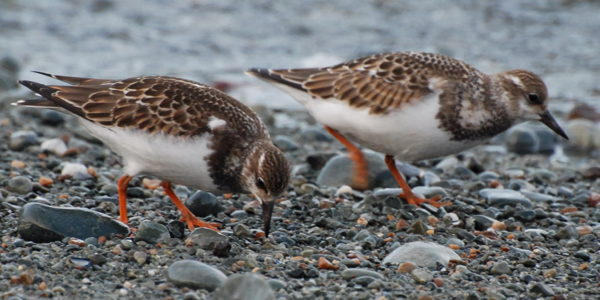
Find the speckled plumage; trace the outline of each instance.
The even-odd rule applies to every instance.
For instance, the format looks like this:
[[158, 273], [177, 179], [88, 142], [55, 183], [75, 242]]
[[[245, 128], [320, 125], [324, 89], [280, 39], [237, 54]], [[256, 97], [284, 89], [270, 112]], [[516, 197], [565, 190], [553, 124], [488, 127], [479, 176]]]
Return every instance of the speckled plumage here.
[[44, 85], [29, 81], [19, 82], [46, 99], [20, 100], [16, 105], [44, 107], [65, 111], [80, 117], [85, 128], [124, 158], [126, 176], [151, 175], [159, 178], [166, 182], [173, 182], [212, 192], [253, 193], [264, 203], [271, 201], [285, 191], [289, 177], [289, 164], [281, 152], [272, 144], [265, 125], [252, 110], [237, 100], [214, 88], [188, 80], [161, 76], [148, 76], [116, 80], [95, 79], [58, 76], [42, 73], [73, 85], [68, 86]]
[[[310, 114], [349, 149], [355, 162], [355, 186], [364, 188], [366, 184], [366, 160], [350, 140], [379, 152], [386, 154], [386, 163], [405, 192], [410, 203], [417, 204], [427, 201], [414, 196], [409, 187], [399, 174], [393, 162], [394, 157], [411, 161], [430, 159], [460, 152], [487, 141], [494, 136], [519, 123], [528, 120], [540, 120], [561, 136], [567, 137], [547, 110], [548, 91], [540, 77], [527, 70], [514, 70], [488, 75], [459, 60], [442, 55], [417, 52], [375, 54], [324, 68], [300, 69], [249, 69], [247, 74], [260, 78], [285, 91], [306, 107]], [[434, 205], [441, 205], [434, 201], [428, 201]]]

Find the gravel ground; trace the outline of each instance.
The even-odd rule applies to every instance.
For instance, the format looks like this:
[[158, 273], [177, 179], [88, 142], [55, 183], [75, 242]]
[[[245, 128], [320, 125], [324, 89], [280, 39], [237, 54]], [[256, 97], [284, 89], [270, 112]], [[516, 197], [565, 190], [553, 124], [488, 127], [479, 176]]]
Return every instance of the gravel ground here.
[[[0, 296], [7, 300], [52, 297], [59, 299], [295, 299], [590, 299], [599, 298], [600, 209], [598, 151], [600, 133], [593, 117], [565, 121], [574, 102], [586, 102], [596, 107], [600, 89], [597, 33], [600, 28], [600, 5], [592, 1], [463, 1], [427, 2], [397, 1], [301, 1], [292, 2], [182, 1], [170, 3], [159, 1], [0, 1], [0, 38], [7, 42], [0, 45], [0, 201], [0, 234]], [[379, 155], [369, 154], [371, 191], [354, 191], [348, 185], [349, 164], [342, 147], [288, 97], [265, 85], [239, 75], [248, 66], [281, 67], [321, 65], [376, 52], [408, 50], [429, 51], [453, 55], [489, 73], [516, 67], [534, 70], [548, 83], [556, 115], [572, 140], [565, 145], [539, 126], [524, 125], [498, 137], [493, 144], [441, 159], [399, 166], [419, 194], [444, 196], [453, 205], [438, 209], [425, 205], [417, 209], [397, 197], [396, 185]], [[116, 182], [122, 171], [119, 157], [81, 130], [73, 118], [49, 111], [11, 108], [7, 103], [28, 95], [14, 84], [16, 78], [51, 82], [27, 71], [38, 70], [60, 74], [114, 78], [147, 74], [173, 75], [208, 83], [218, 81], [230, 84], [232, 94], [252, 105], [267, 123], [273, 139], [293, 164], [293, 177], [285, 200], [276, 205], [273, 233], [269, 239], [261, 238], [260, 208], [246, 195], [210, 195], [180, 186], [175, 191], [201, 212], [213, 212], [204, 219], [225, 224], [221, 235], [205, 230], [188, 231], [179, 220], [176, 208], [150, 178], [136, 178], [130, 184], [128, 207], [131, 225], [139, 230], [132, 235], [117, 222]]]

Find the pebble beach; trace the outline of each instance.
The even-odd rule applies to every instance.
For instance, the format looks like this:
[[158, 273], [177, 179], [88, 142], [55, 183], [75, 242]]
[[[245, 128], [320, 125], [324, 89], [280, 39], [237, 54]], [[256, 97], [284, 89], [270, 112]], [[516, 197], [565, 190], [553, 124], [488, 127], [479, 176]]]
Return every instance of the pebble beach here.
[[[600, 299], [600, 166], [597, 155], [600, 144], [600, 73], [599, 4], [593, 1], [466, 1], [425, 2], [403, 1], [177, 1], [4, 1], [0, 2], [0, 101], [0, 298], [7, 299], [350, 299]], [[440, 196], [453, 205], [438, 208], [425, 204], [415, 207], [397, 196], [401, 192], [380, 154], [364, 149], [369, 163], [369, 190], [351, 189], [351, 161], [342, 145], [285, 93], [242, 73], [249, 67], [286, 68], [324, 66], [378, 52], [388, 51], [428, 51], [453, 56], [489, 73], [518, 68], [532, 70], [542, 77], [549, 87], [551, 111], [571, 139], [567, 142], [539, 123], [527, 123], [508, 130], [487, 144], [458, 154], [427, 161], [396, 163], [415, 192], [426, 197]], [[131, 229], [120, 222], [116, 182], [122, 174], [122, 159], [78, 125], [76, 118], [53, 111], [13, 107], [9, 103], [34, 96], [15, 82], [21, 79], [56, 84], [31, 70], [79, 77], [122, 78], [144, 75], [171, 75], [220, 87], [255, 110], [267, 125], [274, 144], [283, 151], [293, 167], [287, 194], [275, 206], [271, 236], [264, 238], [260, 205], [249, 195], [229, 194], [215, 195], [176, 184], [175, 192], [198, 217], [224, 225], [220, 233], [200, 227], [190, 232], [156, 178], [134, 177], [127, 192]]]

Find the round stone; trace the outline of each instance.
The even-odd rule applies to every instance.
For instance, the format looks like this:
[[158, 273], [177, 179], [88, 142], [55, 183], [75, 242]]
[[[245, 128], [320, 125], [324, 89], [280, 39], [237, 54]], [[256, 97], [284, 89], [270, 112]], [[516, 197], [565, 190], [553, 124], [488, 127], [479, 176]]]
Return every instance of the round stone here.
[[199, 217], [206, 217], [210, 215], [217, 216], [217, 214], [225, 210], [216, 197], [212, 194], [207, 192], [202, 191], [198, 191], [190, 197], [185, 203], [186, 207], [195, 215]]
[[33, 189], [33, 184], [29, 178], [22, 176], [17, 176], [12, 178], [11, 178], [8, 184], [7, 189], [12, 192], [23, 195], [30, 193]]
[[166, 226], [157, 223], [149, 220], [144, 220], [139, 226], [134, 239], [135, 242], [144, 241], [150, 244], [156, 244], [170, 238], [170, 234]]
[[38, 137], [36, 133], [32, 131], [17, 131], [10, 135], [9, 148], [14, 151], [21, 151], [25, 149], [25, 148], [29, 146], [38, 144]]
[[227, 279], [226, 275], [217, 269], [204, 263], [193, 260], [181, 260], [174, 263], [168, 268], [166, 276], [168, 281], [179, 287], [185, 287], [195, 289], [205, 289], [209, 291], [212, 291], [224, 285]]
[[251, 274], [238, 274], [230, 276], [226, 281], [225, 284], [214, 293], [213, 299], [218, 300], [242, 299], [247, 300], [275, 300], [275, 295], [270, 287], [270, 284], [259, 276]]

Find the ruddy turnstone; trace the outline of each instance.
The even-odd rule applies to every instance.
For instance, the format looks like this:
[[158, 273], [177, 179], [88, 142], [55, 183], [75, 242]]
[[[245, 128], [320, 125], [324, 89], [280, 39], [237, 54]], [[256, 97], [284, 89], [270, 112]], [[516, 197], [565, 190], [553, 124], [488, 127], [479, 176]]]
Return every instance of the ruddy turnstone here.
[[218, 90], [196, 82], [172, 77], [150, 76], [113, 80], [70, 77], [39, 73], [72, 84], [65, 86], [45, 85], [29, 81], [18, 82], [44, 98], [17, 101], [14, 105], [51, 108], [75, 115], [89, 132], [101, 140], [123, 158], [125, 173], [118, 182], [120, 220], [128, 225], [126, 205], [126, 191], [130, 180], [136, 175], [150, 175], [161, 179], [164, 190], [181, 212], [191, 231], [196, 226], [216, 229], [217, 224], [204, 222], [195, 217], [173, 192], [171, 182], [210, 192], [253, 193], [262, 205], [265, 232], [268, 237], [275, 199], [287, 189], [290, 170], [288, 162], [280, 150], [273, 145], [264, 123], [252, 110], [237, 100]]
[[355, 163], [354, 181], [360, 186], [366, 187], [367, 169], [363, 154], [349, 140], [385, 154], [386, 164], [403, 190], [403, 195], [409, 203], [417, 205], [426, 202], [438, 207], [445, 204], [433, 199], [429, 200], [416, 197], [397, 169], [394, 158], [411, 161], [430, 159], [460, 152], [483, 143], [514, 125], [529, 120], [539, 120], [562, 137], [568, 137], [548, 111], [548, 91], [542, 79], [532, 72], [518, 69], [490, 75], [486, 75], [466, 63], [443, 55], [414, 52], [378, 54], [342, 63], [331, 67], [306, 69], [249, 69], [246, 73], [264, 80], [286, 92], [306, 107], [309, 113], [348, 149]]

